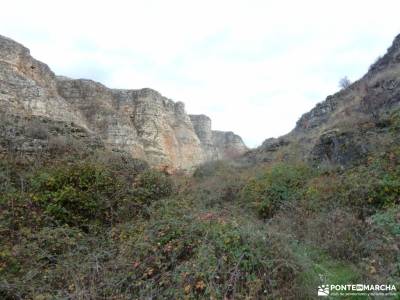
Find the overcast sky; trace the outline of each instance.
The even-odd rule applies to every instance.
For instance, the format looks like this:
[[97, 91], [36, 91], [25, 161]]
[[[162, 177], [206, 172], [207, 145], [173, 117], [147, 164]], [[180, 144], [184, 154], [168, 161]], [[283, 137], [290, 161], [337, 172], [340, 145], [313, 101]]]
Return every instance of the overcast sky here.
[[168, 98], [185, 103], [187, 112], [193, 114], [208, 114], [212, 119], [214, 129], [234, 131], [242, 136], [248, 146], [258, 146], [265, 138], [278, 136], [289, 132], [302, 114], [337, 90], [339, 79], [346, 75], [352, 80], [356, 80], [366, 72], [370, 64], [389, 47], [393, 39], [400, 31], [400, 1], [383, 0], [377, 1], [338, 0], [328, 1], [211, 0], [193, 1], [189, 0], [95, 1], [54, 0], [32, 1], [9, 0], [1, 2], [0, 33], [29, 47], [33, 56], [49, 65], [57, 74], [77, 78], [87, 78], [99, 81], [112, 88], [127, 88], [134, 89], [148, 87], [155, 89]]

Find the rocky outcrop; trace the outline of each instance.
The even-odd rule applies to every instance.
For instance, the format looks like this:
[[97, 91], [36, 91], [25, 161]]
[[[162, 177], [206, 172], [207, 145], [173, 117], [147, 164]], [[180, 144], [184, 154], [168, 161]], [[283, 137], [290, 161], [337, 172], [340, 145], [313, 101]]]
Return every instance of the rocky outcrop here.
[[311, 111], [306, 113], [298, 120], [296, 125], [295, 130], [299, 130], [310, 129], [315, 128], [326, 122], [329, 118], [332, 112], [336, 109], [338, 104], [337, 102], [337, 98], [332, 96], [328, 96], [326, 100], [322, 103], [318, 103]]
[[169, 166], [180, 169], [199, 164], [204, 161], [204, 155], [198, 138], [193, 129], [191, 122], [184, 109], [184, 104], [180, 102], [176, 103], [162, 96], [157, 92], [151, 89], [131, 90], [111, 90], [101, 84], [88, 80], [73, 80], [61, 78], [57, 81], [58, 93], [70, 104], [82, 113], [85, 119], [88, 129], [97, 133], [109, 148], [116, 150], [122, 150], [129, 153], [135, 157], [144, 158], [156, 166]]
[[353, 132], [349, 131], [345, 132], [341, 132], [337, 130], [332, 130], [322, 134], [317, 141], [310, 154], [310, 158], [314, 161], [318, 163], [326, 161], [343, 166], [348, 166], [357, 161], [361, 160], [368, 152], [368, 144], [362, 142], [365, 140], [360, 132]]
[[193, 125], [195, 131], [201, 143], [202, 148], [206, 156], [206, 160], [216, 160], [226, 158], [235, 158], [243, 154], [248, 150], [240, 136], [237, 135], [232, 132], [215, 131], [211, 129], [211, 120], [208, 116], [202, 115], [190, 115], [190, 118]]
[[50, 116], [56, 120], [67, 120], [79, 123], [83, 123], [83, 119], [79, 112], [73, 109], [63, 98], [58, 95], [56, 78], [54, 74], [48, 66], [36, 60], [31, 57], [27, 48], [7, 38], [0, 36], [0, 108], [2, 112], [19, 112], [28, 115], [33, 115]]
[[213, 141], [213, 137], [211, 127], [211, 120], [208, 116], [204, 115], [189, 115], [195, 131], [201, 143], [202, 148], [207, 160], [215, 160], [220, 158], [219, 155], [218, 150], [216, 146]]
[[37, 116], [63, 122], [72, 122], [92, 135], [98, 136], [108, 149], [130, 153], [131, 157], [143, 159], [157, 167], [169, 167], [175, 169], [189, 169], [208, 160], [230, 158], [247, 150], [240, 138], [232, 133], [216, 133], [211, 131], [211, 120], [205, 116], [197, 118], [186, 114], [184, 104], [180, 102], [174, 102], [152, 89], [126, 90], [110, 89], [99, 83], [90, 80], [74, 79], [55, 75], [48, 66], [31, 57], [28, 49], [10, 39], [0, 36], [0, 110], [10, 115]]
[[376, 74], [377, 73], [390, 69], [391, 67], [396, 65], [400, 63], [400, 34], [395, 37], [395, 38], [391, 46], [387, 51], [387, 52], [384, 56], [377, 59], [377, 61], [370, 66], [369, 71], [366, 76], [366, 77], [370, 77]]
[[248, 150], [240, 136], [237, 135], [232, 132], [214, 131], [212, 133], [212, 138], [213, 142], [217, 149], [219, 157], [236, 158], [242, 155]]

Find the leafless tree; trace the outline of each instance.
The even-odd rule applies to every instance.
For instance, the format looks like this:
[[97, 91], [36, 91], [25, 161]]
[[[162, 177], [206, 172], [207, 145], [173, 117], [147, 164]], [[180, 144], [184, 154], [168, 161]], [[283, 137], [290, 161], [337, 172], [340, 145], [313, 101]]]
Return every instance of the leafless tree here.
[[345, 89], [351, 85], [351, 82], [347, 76], [344, 77], [339, 80], [339, 87], [343, 89]]

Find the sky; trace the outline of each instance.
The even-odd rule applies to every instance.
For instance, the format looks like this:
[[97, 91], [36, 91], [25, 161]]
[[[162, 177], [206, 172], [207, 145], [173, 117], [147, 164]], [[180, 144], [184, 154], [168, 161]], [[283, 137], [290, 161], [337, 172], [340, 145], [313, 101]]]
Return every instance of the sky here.
[[400, 24], [398, 16], [400, 1], [384, 0], [377, 1], [339, 0], [332, 1], [310, 0], [297, 1], [279, 0], [211, 0], [194, 1], [190, 0], [116, 0], [110, 1], [42, 0], [3, 0], [1, 4], [0, 33], [21, 43], [30, 49], [33, 56], [49, 65], [56, 74], [76, 78], [86, 78], [98, 81], [112, 88], [138, 89], [146, 87], [153, 88], [172, 100], [184, 102], [189, 114], [205, 114], [211, 117], [213, 129], [231, 131], [240, 135], [248, 146], [255, 147], [267, 138], [280, 136], [293, 129], [297, 120], [317, 103], [339, 90], [338, 82], [345, 75], [353, 81], [361, 77], [378, 57], [384, 54], [395, 36], [400, 33]]

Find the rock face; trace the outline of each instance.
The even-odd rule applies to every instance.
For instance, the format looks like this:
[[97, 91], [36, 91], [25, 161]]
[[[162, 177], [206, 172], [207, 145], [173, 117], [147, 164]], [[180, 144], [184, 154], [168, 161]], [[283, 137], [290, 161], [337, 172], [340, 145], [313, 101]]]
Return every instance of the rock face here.
[[190, 119], [185, 112], [183, 103], [179, 102], [176, 103], [162, 96], [157, 92], [151, 89], [133, 90], [111, 90], [100, 84], [89, 80], [73, 80], [61, 78], [57, 80], [58, 92], [66, 101], [83, 114], [87, 128], [97, 133], [109, 148], [117, 150], [122, 150], [129, 153], [134, 157], [144, 158], [155, 166], [167, 166], [175, 168], [185, 168], [202, 163], [204, 158], [199, 139], [193, 129]]
[[258, 148], [247, 153], [243, 159], [250, 164], [275, 160], [307, 160], [319, 164], [332, 164], [347, 167], [362, 160], [367, 158], [369, 153], [376, 152], [386, 148], [392, 144], [398, 142], [400, 136], [399, 128], [396, 124], [400, 110], [400, 35], [398, 35], [385, 55], [377, 60], [370, 68], [366, 75], [346, 88], [333, 95], [327, 97], [325, 101], [318, 104], [310, 111], [302, 115], [295, 127], [291, 132], [277, 139], [268, 139]]
[[0, 36], [0, 111], [11, 115], [36, 116], [49, 118], [55, 121], [72, 122], [92, 135], [98, 136], [107, 148], [128, 153], [133, 157], [143, 159], [156, 167], [169, 167], [175, 169], [189, 169], [208, 160], [230, 158], [248, 151], [240, 137], [230, 132], [216, 132], [211, 130], [211, 120], [206, 116], [187, 116], [183, 102], [174, 102], [151, 89], [127, 90], [110, 89], [99, 83], [89, 80], [80, 79], [76, 80], [55, 75], [48, 66], [32, 58], [28, 49], [10, 39]]
[[194, 129], [201, 143], [201, 146], [206, 157], [206, 160], [214, 160], [219, 159], [219, 155], [218, 150], [216, 146], [213, 141], [213, 134], [211, 128], [211, 120], [208, 116], [204, 115], [189, 115], [191, 121]]
[[208, 116], [202, 115], [189, 115], [195, 131], [201, 143], [202, 148], [206, 156], [206, 160], [215, 160], [227, 158], [236, 158], [244, 153], [248, 150], [240, 136], [237, 135], [232, 132], [227, 132], [211, 130], [211, 120]]
[[61, 120], [80, 121], [83, 119], [80, 113], [74, 110], [63, 98], [58, 95], [56, 78], [54, 74], [48, 66], [32, 58], [29, 53], [29, 50], [21, 45], [9, 39], [0, 36], [0, 110], [14, 113], [19, 112], [30, 115], [52, 116], [56, 120]]
[[332, 130], [324, 133], [319, 137], [318, 141], [313, 148], [311, 152], [311, 157], [318, 162], [327, 161], [343, 166], [349, 166], [354, 162], [359, 160], [368, 153], [368, 144], [363, 143], [362, 135], [355, 132], [341, 132], [336, 130]]
[[237, 135], [232, 132], [214, 131], [212, 133], [212, 139], [215, 146], [216, 146], [219, 157], [223, 157], [234, 158], [238, 157], [243, 154], [247, 151], [247, 149], [242, 140], [240, 136]]

